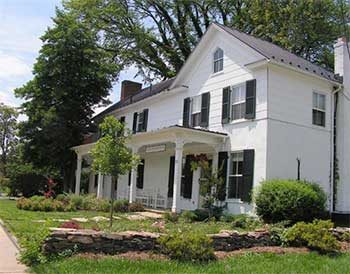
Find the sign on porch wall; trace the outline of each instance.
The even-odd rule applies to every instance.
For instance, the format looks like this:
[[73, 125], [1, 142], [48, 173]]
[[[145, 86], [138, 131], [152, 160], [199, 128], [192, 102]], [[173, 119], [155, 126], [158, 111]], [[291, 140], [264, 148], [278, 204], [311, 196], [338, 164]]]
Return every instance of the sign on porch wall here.
[[158, 152], [162, 152], [166, 150], [166, 146], [165, 144], [163, 145], [151, 146], [147, 146], [146, 149], [146, 153]]

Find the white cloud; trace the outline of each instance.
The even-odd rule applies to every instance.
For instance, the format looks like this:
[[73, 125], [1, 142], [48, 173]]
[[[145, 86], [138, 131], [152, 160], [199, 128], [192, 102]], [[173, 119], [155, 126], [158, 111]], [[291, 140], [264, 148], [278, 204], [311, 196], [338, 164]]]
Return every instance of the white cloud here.
[[6, 79], [10, 77], [27, 76], [31, 74], [31, 70], [29, 66], [23, 61], [20, 58], [6, 54], [1, 51], [0, 52], [0, 79], [5, 78]]

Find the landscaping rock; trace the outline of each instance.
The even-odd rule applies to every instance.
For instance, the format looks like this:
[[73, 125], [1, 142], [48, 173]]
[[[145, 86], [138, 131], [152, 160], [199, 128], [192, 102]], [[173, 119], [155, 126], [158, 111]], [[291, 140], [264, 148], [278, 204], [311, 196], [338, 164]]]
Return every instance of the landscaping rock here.
[[165, 229], [165, 222], [163, 221], [157, 221], [155, 222], [150, 226], [158, 228], [162, 230]]
[[145, 220], [146, 218], [147, 217], [138, 214], [135, 214], [127, 216], [127, 219], [130, 220], [134, 221], [139, 220]]
[[64, 219], [54, 219], [51, 221], [60, 222], [67, 222], [70, 220]]
[[32, 220], [32, 222], [37, 223], [44, 223], [47, 221], [45, 220]]
[[[127, 231], [115, 233], [107, 233], [99, 231], [89, 230], [55, 229], [45, 241], [42, 249], [47, 253], [58, 253], [68, 249], [73, 249], [78, 248], [78, 252], [87, 252], [113, 254], [123, 253], [131, 251], [140, 251], [161, 250], [157, 241], [161, 234], [157, 233], [132, 231]], [[213, 241], [213, 246], [215, 251], [231, 251], [243, 248], [270, 246], [274, 245], [271, 239], [268, 231], [257, 231], [246, 233], [239, 233], [236, 231], [225, 230], [220, 233], [208, 235]]]
[[147, 218], [156, 219], [162, 219], [163, 217], [163, 215], [159, 213], [151, 212], [143, 211], [145, 212], [137, 212], [138, 215], [143, 216]]
[[77, 222], [85, 223], [89, 221], [87, 218], [82, 217], [79, 217], [75, 218], [70, 219]]
[[103, 216], [94, 216], [96, 217], [92, 217], [91, 220], [97, 222], [105, 221], [109, 221], [109, 218], [107, 218]]

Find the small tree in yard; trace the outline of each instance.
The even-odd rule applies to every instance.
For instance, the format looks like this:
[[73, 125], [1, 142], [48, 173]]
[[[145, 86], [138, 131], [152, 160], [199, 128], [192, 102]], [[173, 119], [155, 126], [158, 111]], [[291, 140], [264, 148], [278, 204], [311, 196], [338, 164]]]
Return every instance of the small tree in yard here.
[[102, 136], [97, 142], [91, 153], [93, 160], [92, 166], [93, 170], [104, 175], [109, 175], [112, 177], [111, 190], [111, 206], [110, 227], [112, 227], [113, 214], [114, 194], [115, 185], [117, 185], [119, 176], [127, 174], [130, 170], [139, 164], [139, 158], [137, 155], [133, 155], [129, 148], [126, 145], [127, 141], [130, 137], [130, 132], [125, 128], [124, 124], [120, 122], [115, 118], [108, 115], [100, 125], [100, 128]]
[[200, 167], [202, 172], [201, 177], [199, 182], [200, 186], [200, 194], [204, 199], [204, 207], [208, 209], [209, 219], [213, 216], [214, 211], [214, 207], [219, 205], [221, 201], [225, 200], [226, 193], [225, 186], [223, 178], [221, 175], [222, 166], [218, 168], [220, 169], [213, 170], [211, 165], [210, 165], [206, 155], [202, 154], [194, 157], [196, 158], [191, 163], [191, 167], [193, 171]]

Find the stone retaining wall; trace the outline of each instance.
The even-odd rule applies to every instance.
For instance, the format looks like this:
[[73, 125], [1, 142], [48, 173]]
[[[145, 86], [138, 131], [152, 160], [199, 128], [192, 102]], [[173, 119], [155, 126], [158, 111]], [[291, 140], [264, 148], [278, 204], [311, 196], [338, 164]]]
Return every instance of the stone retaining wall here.
[[[112, 254], [121, 253], [129, 251], [140, 251], [159, 250], [160, 248], [156, 240], [161, 236], [157, 233], [141, 232], [130, 231], [115, 233], [108, 233], [91, 230], [56, 229], [55, 229], [45, 241], [43, 247], [44, 253], [58, 253], [68, 249], [74, 250], [76, 249], [80, 252], [87, 252]], [[240, 233], [233, 231], [222, 231], [221, 233], [208, 235], [213, 241], [214, 250], [221, 251], [230, 251], [242, 248], [258, 246], [269, 246], [273, 245], [270, 239], [269, 231], [258, 231], [246, 233]]]

